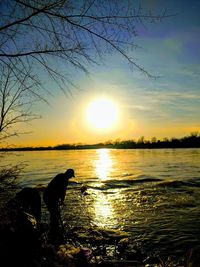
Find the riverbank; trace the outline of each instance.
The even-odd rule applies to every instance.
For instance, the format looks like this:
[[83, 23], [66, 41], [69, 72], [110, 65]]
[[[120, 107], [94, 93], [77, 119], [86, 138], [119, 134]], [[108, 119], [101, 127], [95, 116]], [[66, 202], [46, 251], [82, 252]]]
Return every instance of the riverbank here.
[[185, 136], [181, 138], [165, 138], [160, 140], [154, 137], [150, 140], [146, 140], [144, 137], [140, 137], [137, 141], [133, 139], [129, 140], [120, 140], [118, 139], [114, 141], [109, 141], [93, 144], [62, 144], [54, 146], [38, 146], [34, 147], [30, 146], [24, 147], [4, 147], [0, 148], [0, 151], [4, 152], [7, 151], [34, 151], [57, 150], [70, 150], [93, 149], [99, 149], [103, 148], [112, 149], [147, 149], [170, 148], [200, 148], [200, 134], [197, 132], [189, 134], [189, 136]]
[[58, 244], [52, 243], [48, 235], [49, 229], [48, 218], [43, 218], [42, 222], [37, 224], [31, 216], [18, 216], [15, 210], [10, 212], [7, 208], [3, 208], [0, 213], [1, 219], [1, 242], [0, 249], [2, 253], [0, 261], [4, 263], [4, 267], [18, 266], [25, 267], [167, 267], [199, 267], [200, 259], [200, 247], [196, 247], [188, 250], [184, 254], [174, 255], [173, 251], [169, 251], [164, 256], [150, 248], [148, 251], [143, 249], [132, 236], [130, 233], [116, 229], [110, 229], [94, 226], [81, 226], [71, 227], [69, 223], [63, 222], [62, 226], [63, 236], [63, 241]]

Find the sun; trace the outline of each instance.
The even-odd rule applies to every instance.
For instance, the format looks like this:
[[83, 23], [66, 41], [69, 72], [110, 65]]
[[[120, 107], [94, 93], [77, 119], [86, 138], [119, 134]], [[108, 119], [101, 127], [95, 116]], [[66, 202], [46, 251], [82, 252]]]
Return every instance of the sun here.
[[89, 126], [91, 128], [99, 130], [107, 130], [111, 129], [115, 127], [119, 118], [119, 111], [117, 106], [114, 101], [108, 98], [96, 98], [98, 99], [93, 100], [88, 106], [86, 110], [86, 117], [87, 123]]

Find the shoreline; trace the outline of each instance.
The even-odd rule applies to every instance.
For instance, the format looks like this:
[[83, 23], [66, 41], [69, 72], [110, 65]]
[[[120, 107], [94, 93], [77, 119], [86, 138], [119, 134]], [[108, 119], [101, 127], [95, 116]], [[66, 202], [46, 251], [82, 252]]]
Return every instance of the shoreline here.
[[0, 148], [0, 152], [7, 152], [24, 151], [22, 152], [31, 151], [57, 151], [76, 150], [87, 150], [106, 149], [111, 149], [122, 150], [122, 149], [126, 150], [130, 149], [129, 150], [147, 149], [146, 150], [150, 149], [154, 150], [159, 149], [200, 149], [200, 146], [187, 146], [175, 147], [171, 146], [167, 147], [138, 147], [140, 146], [132, 148], [130, 147], [118, 147], [102, 146], [92, 147], [84, 146], [82, 147], [63, 148], [45, 147], [30, 147], [12, 148]]
[[177, 138], [173, 137], [169, 139], [167, 137], [160, 140], [154, 137], [150, 140], [146, 140], [144, 136], [138, 139], [137, 141], [133, 139], [127, 140], [121, 140], [119, 139], [91, 144], [78, 143], [70, 144], [62, 144], [51, 146], [36, 146], [14, 147], [8, 147], [10, 146], [0, 148], [0, 152], [13, 151], [31, 151], [54, 150], [71, 150], [94, 149], [104, 149], [102, 148], [111, 149], [164, 149], [187, 148], [200, 148], [200, 134], [197, 132], [189, 134], [189, 136], [185, 136], [181, 138]]

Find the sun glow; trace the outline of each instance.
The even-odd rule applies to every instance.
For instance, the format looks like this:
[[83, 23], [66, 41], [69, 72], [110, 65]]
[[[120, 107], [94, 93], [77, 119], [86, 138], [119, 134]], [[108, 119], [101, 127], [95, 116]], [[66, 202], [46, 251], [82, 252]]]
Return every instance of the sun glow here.
[[98, 98], [90, 103], [87, 108], [86, 111], [86, 117], [87, 123], [89, 127], [94, 128], [98, 130], [107, 130], [112, 128], [116, 126], [119, 118], [119, 112], [116, 104], [111, 100], [107, 98]]

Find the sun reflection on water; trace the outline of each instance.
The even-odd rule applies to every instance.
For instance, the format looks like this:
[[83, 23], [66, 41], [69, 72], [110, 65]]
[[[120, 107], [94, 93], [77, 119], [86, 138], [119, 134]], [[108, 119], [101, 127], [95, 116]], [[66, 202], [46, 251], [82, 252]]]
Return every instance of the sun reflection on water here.
[[111, 172], [112, 171], [112, 167], [113, 163], [112, 159], [110, 155], [110, 151], [106, 149], [100, 149], [97, 151], [99, 159], [95, 162], [96, 168], [97, 177], [101, 179], [102, 180], [106, 180]]
[[[93, 222], [97, 225], [101, 227], [108, 226], [109, 224], [113, 226], [115, 218], [115, 214], [112, 201], [109, 195], [106, 194], [102, 191], [96, 191], [95, 193], [93, 205], [93, 209], [94, 215]], [[95, 168], [96, 174], [99, 179], [102, 183], [107, 180], [108, 180], [111, 175], [111, 174], [113, 167], [113, 159], [111, 158], [110, 151], [107, 149], [99, 149], [97, 152], [98, 157], [96, 161], [95, 162]]]
[[108, 196], [101, 192], [97, 192], [99, 193], [95, 195], [94, 204], [93, 202], [94, 208], [94, 215], [93, 222], [97, 225], [101, 227], [107, 226], [110, 224], [112, 224], [114, 217], [114, 212], [112, 204]]

